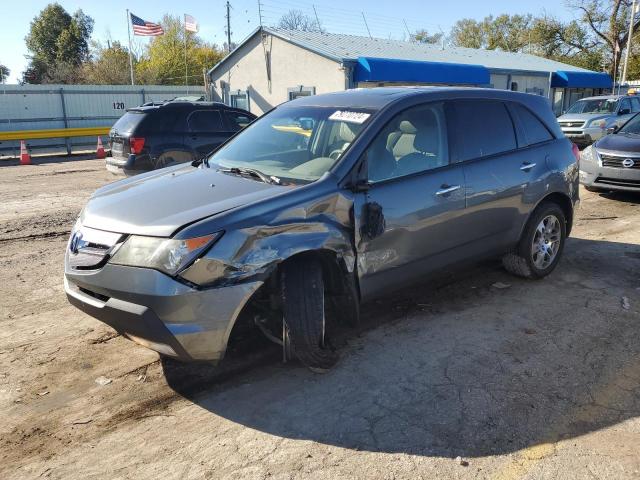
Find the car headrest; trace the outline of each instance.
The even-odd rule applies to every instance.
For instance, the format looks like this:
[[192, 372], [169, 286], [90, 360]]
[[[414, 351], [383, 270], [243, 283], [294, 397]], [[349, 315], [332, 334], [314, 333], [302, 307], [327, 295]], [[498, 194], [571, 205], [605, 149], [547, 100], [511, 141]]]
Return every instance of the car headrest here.
[[356, 135], [357, 131], [355, 130], [356, 126], [352, 124], [346, 122], [342, 122], [339, 129], [338, 134], [341, 141], [348, 142], [352, 142]]
[[400, 122], [399, 126], [399, 130], [404, 134], [414, 134], [416, 133], [416, 129], [413, 124], [409, 121], [408, 120], [404, 120]]

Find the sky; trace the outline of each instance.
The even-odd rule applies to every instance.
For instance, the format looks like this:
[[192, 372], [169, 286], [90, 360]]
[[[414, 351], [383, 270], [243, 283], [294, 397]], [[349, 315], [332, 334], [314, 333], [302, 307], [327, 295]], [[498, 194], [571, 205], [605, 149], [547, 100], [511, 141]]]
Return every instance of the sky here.
[[[264, 0], [230, 0], [232, 41], [239, 42], [260, 25], [259, 4], [264, 25], [274, 25], [282, 15], [291, 9], [299, 9], [311, 16], [317, 15], [323, 27], [330, 32], [348, 33], [356, 35], [368, 35], [367, 27], [373, 37], [404, 39], [411, 32], [422, 28], [434, 33], [440, 31], [447, 33], [452, 25], [461, 18], [481, 19], [488, 15], [523, 13], [541, 14], [545, 12], [563, 19], [574, 18], [559, 0], [538, 0], [534, 2], [507, 0], [458, 0], [451, 2], [428, 0], [403, 0], [371, 2], [371, 0]], [[157, 0], [151, 1], [117, 0], [57, 0], [70, 14], [80, 8], [95, 20], [92, 38], [103, 43], [108, 39], [127, 43], [127, 24], [126, 9], [147, 21], [157, 22], [165, 13], [181, 16], [185, 13], [195, 16], [200, 26], [200, 36], [207, 41], [221, 45], [226, 39], [225, 0]], [[0, 26], [0, 64], [6, 65], [11, 71], [8, 83], [17, 83], [28, 62], [24, 56], [28, 54], [24, 39], [28, 32], [31, 20], [50, 2], [46, 0], [27, 0], [9, 4], [9, 0], [3, 0], [4, 6]], [[149, 40], [144, 37], [133, 37], [138, 50]]]

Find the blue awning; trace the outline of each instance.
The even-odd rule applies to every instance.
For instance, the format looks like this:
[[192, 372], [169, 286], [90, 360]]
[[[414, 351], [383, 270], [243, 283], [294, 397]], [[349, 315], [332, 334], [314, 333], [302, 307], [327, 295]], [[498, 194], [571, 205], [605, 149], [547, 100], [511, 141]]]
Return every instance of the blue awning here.
[[598, 72], [566, 71], [558, 71], [552, 74], [551, 87], [570, 88], [612, 88], [613, 84], [610, 75], [606, 73]]
[[479, 65], [408, 60], [365, 57], [359, 57], [354, 70], [354, 82], [410, 82], [434, 84], [469, 85], [490, 85], [490, 76], [489, 71], [486, 67]]

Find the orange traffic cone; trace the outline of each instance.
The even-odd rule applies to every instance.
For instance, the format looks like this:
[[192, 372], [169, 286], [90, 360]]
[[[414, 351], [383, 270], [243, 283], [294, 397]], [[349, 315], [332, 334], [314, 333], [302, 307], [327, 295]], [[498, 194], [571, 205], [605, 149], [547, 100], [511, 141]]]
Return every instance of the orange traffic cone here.
[[31, 163], [31, 158], [26, 146], [25, 140], [21, 140], [20, 143], [20, 164], [23, 165], [30, 165]]
[[96, 153], [97, 159], [105, 159], [106, 156], [104, 148], [100, 136], [98, 136], [97, 146], [97, 150]]

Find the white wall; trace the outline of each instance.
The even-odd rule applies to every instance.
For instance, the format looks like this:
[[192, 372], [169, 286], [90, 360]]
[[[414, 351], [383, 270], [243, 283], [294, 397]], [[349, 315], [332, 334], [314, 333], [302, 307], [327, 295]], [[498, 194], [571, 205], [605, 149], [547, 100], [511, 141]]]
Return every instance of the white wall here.
[[[214, 100], [222, 100], [221, 81], [228, 82], [231, 91], [250, 90], [250, 111], [258, 115], [289, 99], [287, 89], [301, 85], [305, 87], [315, 87], [315, 94], [326, 93], [345, 89], [345, 73], [338, 63], [275, 37], [267, 34], [264, 46], [259, 33], [238, 49], [227, 62], [212, 72], [211, 79], [213, 83]], [[271, 52], [271, 85], [269, 85], [264, 51]]]

